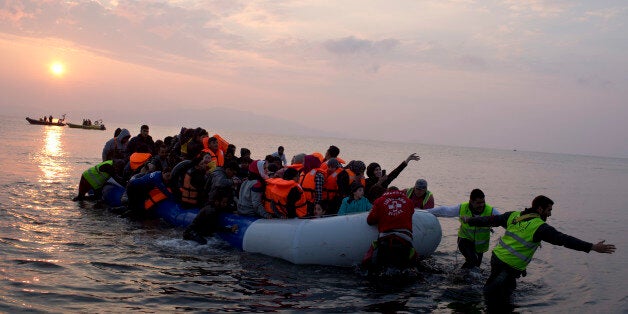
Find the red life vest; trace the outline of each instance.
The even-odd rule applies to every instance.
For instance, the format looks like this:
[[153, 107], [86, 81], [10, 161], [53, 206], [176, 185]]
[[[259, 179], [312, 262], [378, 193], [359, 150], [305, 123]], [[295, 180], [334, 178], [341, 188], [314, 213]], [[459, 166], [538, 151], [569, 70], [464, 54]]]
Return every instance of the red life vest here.
[[285, 180], [281, 178], [272, 178], [266, 180], [266, 187], [263, 201], [265, 210], [269, 213], [277, 217], [287, 217], [288, 212], [286, 207], [288, 195], [293, 188], [296, 187], [302, 192], [300, 199], [295, 203], [296, 211], [296, 215], [299, 217], [303, 217], [307, 215], [307, 201], [302, 189], [298, 183], [292, 180]]

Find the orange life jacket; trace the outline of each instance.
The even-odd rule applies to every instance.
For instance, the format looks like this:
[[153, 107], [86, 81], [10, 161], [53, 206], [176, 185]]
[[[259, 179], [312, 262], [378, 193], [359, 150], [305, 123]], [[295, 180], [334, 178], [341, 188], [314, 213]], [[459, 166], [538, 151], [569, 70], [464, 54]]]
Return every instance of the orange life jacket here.
[[292, 164], [285, 167], [288, 168], [292, 168], [300, 172], [303, 168], [303, 164]]
[[266, 180], [266, 186], [263, 203], [266, 211], [267, 212], [277, 217], [287, 217], [288, 213], [286, 208], [288, 195], [293, 188], [296, 187], [301, 191], [301, 198], [295, 203], [296, 211], [296, 215], [299, 217], [303, 217], [307, 215], [307, 201], [302, 189], [298, 183], [292, 180], [285, 180], [281, 178], [272, 178]]
[[[328, 165], [326, 160], [324, 163], [323, 161], [320, 168], [325, 171], [328, 169]], [[338, 157], [335, 158], [341, 165], [347, 163], [344, 160]]]
[[[345, 170], [349, 176], [349, 185], [350, 185], [355, 181], [356, 175], [354, 172], [349, 169], [345, 169]], [[366, 186], [365, 182], [365, 178], [362, 176], [360, 181], [362, 186]]]
[[[163, 200], [168, 198], [169, 197], [158, 188], [153, 188], [148, 194], [148, 199], [145, 200], [144, 206], [145, 210], [149, 210], [158, 203]], [[171, 191], [170, 187], [167, 191]]]
[[324, 160], [324, 156], [319, 152], [315, 152], [311, 154], [313, 156], [317, 158], [322, 164]]
[[[208, 144], [209, 137], [203, 137], [202, 139], [203, 147], [204, 147], [202, 151], [210, 154], [211, 158], [211, 162], [220, 167], [224, 166], [224, 152], [225, 151], [220, 148], [220, 144], [219, 142], [219, 147], [217, 152], [213, 152], [209, 147], [209, 142]], [[211, 164], [209, 168], [212, 168]]]
[[315, 181], [316, 173], [321, 173], [324, 175], [323, 171], [319, 169], [313, 169], [306, 173], [301, 173], [300, 180], [300, 184], [305, 193], [307, 201], [311, 203], [315, 203], [316, 191], [316, 183]]
[[150, 153], [140, 153], [136, 152], [131, 154], [130, 159], [130, 166], [131, 170], [135, 171], [136, 170], [145, 164], [152, 156]]
[[337, 170], [330, 174], [326, 176], [325, 183], [323, 187], [323, 199], [325, 200], [329, 200], [333, 199], [339, 195], [338, 185], [337, 184], [337, 175], [343, 170], [342, 168], [338, 168]]
[[215, 137], [218, 141], [218, 145], [219, 149], [225, 152], [227, 151], [229, 143], [223, 138], [218, 134], [214, 134], [213, 137]]
[[181, 193], [181, 201], [188, 204], [193, 205], [197, 205], [198, 201], [198, 191], [191, 183], [191, 175], [188, 173], [186, 173], [184, 178], [183, 185], [180, 189]]

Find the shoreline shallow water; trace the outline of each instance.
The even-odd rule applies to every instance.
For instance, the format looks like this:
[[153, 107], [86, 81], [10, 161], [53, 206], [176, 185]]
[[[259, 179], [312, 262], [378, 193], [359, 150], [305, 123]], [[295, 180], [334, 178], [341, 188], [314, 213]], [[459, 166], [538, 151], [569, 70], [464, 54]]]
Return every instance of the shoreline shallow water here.
[[[4, 148], [0, 153], [0, 275], [0, 312], [206, 311], [211, 312], [241, 311], [382, 312], [459, 312], [482, 311], [481, 287], [489, 272], [489, 253], [484, 257], [482, 279], [471, 283], [461, 282], [455, 274], [463, 258], [456, 251], [457, 219], [440, 218], [444, 238], [435, 254], [423, 262], [425, 272], [419, 281], [396, 291], [379, 291], [351, 268], [293, 265], [277, 259], [237, 251], [215, 238], [202, 246], [181, 239], [181, 230], [170, 228], [162, 223], [139, 224], [125, 220], [85, 202], [72, 202], [81, 172], [99, 161], [102, 148], [117, 126], [109, 122], [105, 132], [46, 126], [30, 126], [24, 119], [0, 117], [0, 132], [5, 135]], [[261, 158], [282, 144], [289, 157], [300, 152], [323, 151], [331, 144], [339, 146], [344, 159], [361, 159], [367, 164], [374, 161], [391, 170], [414, 151], [422, 157], [420, 161], [412, 162], [392, 184], [401, 188], [409, 186], [419, 177], [426, 178], [438, 205], [453, 205], [467, 200], [470, 190], [477, 187], [484, 190], [488, 202], [503, 211], [520, 210], [536, 195], [545, 194], [557, 202], [549, 223], [561, 231], [593, 243], [605, 239], [619, 249], [614, 255], [588, 254], [546, 244], [536, 255], [529, 268], [529, 275], [519, 281], [515, 302], [520, 312], [590, 312], [619, 313], [628, 311], [625, 226], [628, 222], [626, 187], [628, 183], [628, 159], [452, 147], [430, 145], [319, 138], [300, 139], [288, 136], [248, 134], [210, 130], [219, 133], [239, 147], [251, 148], [254, 158]], [[155, 139], [176, 133], [179, 127], [166, 128], [150, 126]], [[123, 126], [135, 136], [140, 126]], [[491, 248], [502, 231], [496, 229], [491, 239]]]

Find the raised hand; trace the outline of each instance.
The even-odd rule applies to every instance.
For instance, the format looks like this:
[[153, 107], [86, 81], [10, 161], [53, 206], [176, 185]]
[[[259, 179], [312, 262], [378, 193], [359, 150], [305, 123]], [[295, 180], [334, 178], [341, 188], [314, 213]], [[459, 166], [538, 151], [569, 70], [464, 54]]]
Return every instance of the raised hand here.
[[420, 156], [416, 155], [416, 153], [413, 153], [407, 157], [405, 161], [407, 163], [409, 163], [409, 161], [416, 160], [416, 161], [420, 160]]

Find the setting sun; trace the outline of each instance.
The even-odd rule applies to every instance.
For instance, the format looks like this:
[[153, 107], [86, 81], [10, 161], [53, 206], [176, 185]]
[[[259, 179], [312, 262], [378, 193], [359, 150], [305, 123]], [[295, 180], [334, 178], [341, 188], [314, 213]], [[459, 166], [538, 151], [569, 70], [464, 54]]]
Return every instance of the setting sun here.
[[51, 73], [56, 76], [61, 76], [63, 75], [65, 71], [65, 67], [62, 63], [58, 62], [53, 62], [55, 63], [51, 64], [50, 69]]

